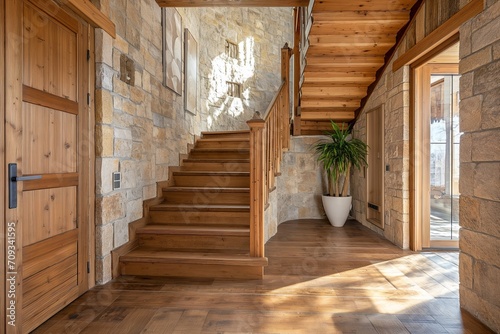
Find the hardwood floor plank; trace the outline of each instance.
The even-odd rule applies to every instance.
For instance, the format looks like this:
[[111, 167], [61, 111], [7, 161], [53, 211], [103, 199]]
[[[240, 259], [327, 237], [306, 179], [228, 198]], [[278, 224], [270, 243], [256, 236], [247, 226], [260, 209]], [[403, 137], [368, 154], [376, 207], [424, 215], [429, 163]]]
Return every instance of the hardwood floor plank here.
[[231, 333], [273, 334], [280, 333], [493, 333], [471, 315], [460, 309], [458, 291], [458, 253], [452, 252], [417, 253], [401, 250], [360, 224], [350, 221], [341, 229], [334, 229], [324, 220], [302, 220], [280, 224], [278, 233], [265, 245], [269, 264], [262, 279], [247, 280], [200, 278], [122, 276], [102, 286], [95, 287], [39, 327], [34, 333], [118, 333], [208, 333], [212, 334]]

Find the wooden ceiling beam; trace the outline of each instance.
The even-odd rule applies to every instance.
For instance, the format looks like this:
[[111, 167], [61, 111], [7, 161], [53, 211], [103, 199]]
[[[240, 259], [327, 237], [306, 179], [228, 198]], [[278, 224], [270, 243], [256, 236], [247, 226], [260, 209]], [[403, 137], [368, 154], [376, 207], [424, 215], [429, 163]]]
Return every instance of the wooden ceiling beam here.
[[397, 11], [404, 10], [409, 11], [413, 5], [415, 1], [413, 0], [367, 0], [349, 1], [327, 0], [320, 1], [316, 1], [313, 8], [313, 12], [330, 11], [356, 11], [360, 10], [365, 11], [382, 11], [386, 10], [393, 11]]
[[340, 64], [318, 65], [306, 65], [305, 72], [336, 72], [340, 75], [353, 73], [353, 74], [357, 72], [362, 74], [365, 76], [367, 75], [372, 76], [377, 70], [381, 66], [377, 65], [368, 66], [366, 65], [350, 64], [346, 64], [338, 63]]
[[312, 34], [308, 38], [311, 46], [318, 44], [325, 46], [343, 44], [357, 45], [384, 44], [391, 46], [395, 44], [395, 36], [392, 34], [383, 35], [357, 34], [331, 35], [312, 35]]
[[308, 54], [313, 55], [320, 55], [325, 56], [330, 55], [345, 54], [360, 53], [369, 55], [382, 56], [382, 58], [392, 45], [388, 44], [363, 45], [361, 46], [353, 44], [354, 45], [341, 45], [329, 46], [311, 45], [308, 49]]
[[354, 11], [334, 11], [314, 12], [313, 14], [314, 22], [324, 22], [347, 21], [382, 21], [391, 20], [404, 21], [402, 24], [406, 23], [408, 21], [409, 15], [407, 11], [391, 11], [385, 10], [375, 11], [358, 10]]
[[380, 21], [378, 22], [362, 22], [350, 21], [342, 22], [314, 22], [312, 26], [310, 34], [313, 35], [342, 35], [346, 34], [355, 35], [396, 35], [403, 23], [399, 21], [391, 22]]
[[156, 0], [157, 4], [161, 7], [299, 7], [308, 6], [309, 2], [308, 0]]
[[306, 59], [308, 65], [317, 65], [328, 66], [334, 64], [355, 64], [361, 66], [369, 66], [376, 65], [380, 66], [383, 65], [384, 61], [383, 57], [378, 56], [356, 55], [342, 55], [320, 56], [315, 56], [307, 55]]

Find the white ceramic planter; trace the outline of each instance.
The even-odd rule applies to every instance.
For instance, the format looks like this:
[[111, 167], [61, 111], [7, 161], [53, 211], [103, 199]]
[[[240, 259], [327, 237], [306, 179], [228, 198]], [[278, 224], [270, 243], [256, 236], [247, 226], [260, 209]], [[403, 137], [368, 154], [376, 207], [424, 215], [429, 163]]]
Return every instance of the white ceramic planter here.
[[326, 214], [331, 225], [335, 227], [342, 227], [345, 223], [347, 219], [351, 206], [352, 200], [352, 196], [343, 197], [339, 197], [327, 196], [323, 195], [322, 198], [323, 206]]

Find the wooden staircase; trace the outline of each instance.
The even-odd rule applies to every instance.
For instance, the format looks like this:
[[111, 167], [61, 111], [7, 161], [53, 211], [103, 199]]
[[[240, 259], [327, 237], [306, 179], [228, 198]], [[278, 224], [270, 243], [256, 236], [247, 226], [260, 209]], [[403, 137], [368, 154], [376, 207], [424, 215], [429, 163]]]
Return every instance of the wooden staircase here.
[[136, 230], [137, 247], [119, 259], [120, 273], [124, 275], [203, 277], [250, 279], [262, 278], [263, 267], [267, 265], [267, 257], [250, 257], [250, 176], [249, 169], [250, 131], [231, 131], [223, 132], [203, 133], [178, 170], [172, 173], [170, 185], [163, 189], [163, 199], [161, 203], [150, 207], [146, 225]]

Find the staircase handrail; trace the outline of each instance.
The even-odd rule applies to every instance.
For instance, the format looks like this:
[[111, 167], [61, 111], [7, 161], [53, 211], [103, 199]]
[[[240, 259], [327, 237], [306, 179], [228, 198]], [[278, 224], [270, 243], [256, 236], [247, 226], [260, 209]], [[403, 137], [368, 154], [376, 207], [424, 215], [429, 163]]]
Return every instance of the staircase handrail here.
[[290, 138], [290, 64], [291, 50], [286, 43], [281, 50], [281, 65], [282, 83], [277, 93], [272, 100], [263, 117], [259, 112], [255, 113], [253, 118], [247, 122], [250, 129], [250, 257], [264, 257], [264, 212], [269, 199], [269, 195], [275, 186], [275, 178], [280, 172], [281, 161], [283, 152], [289, 148]]

